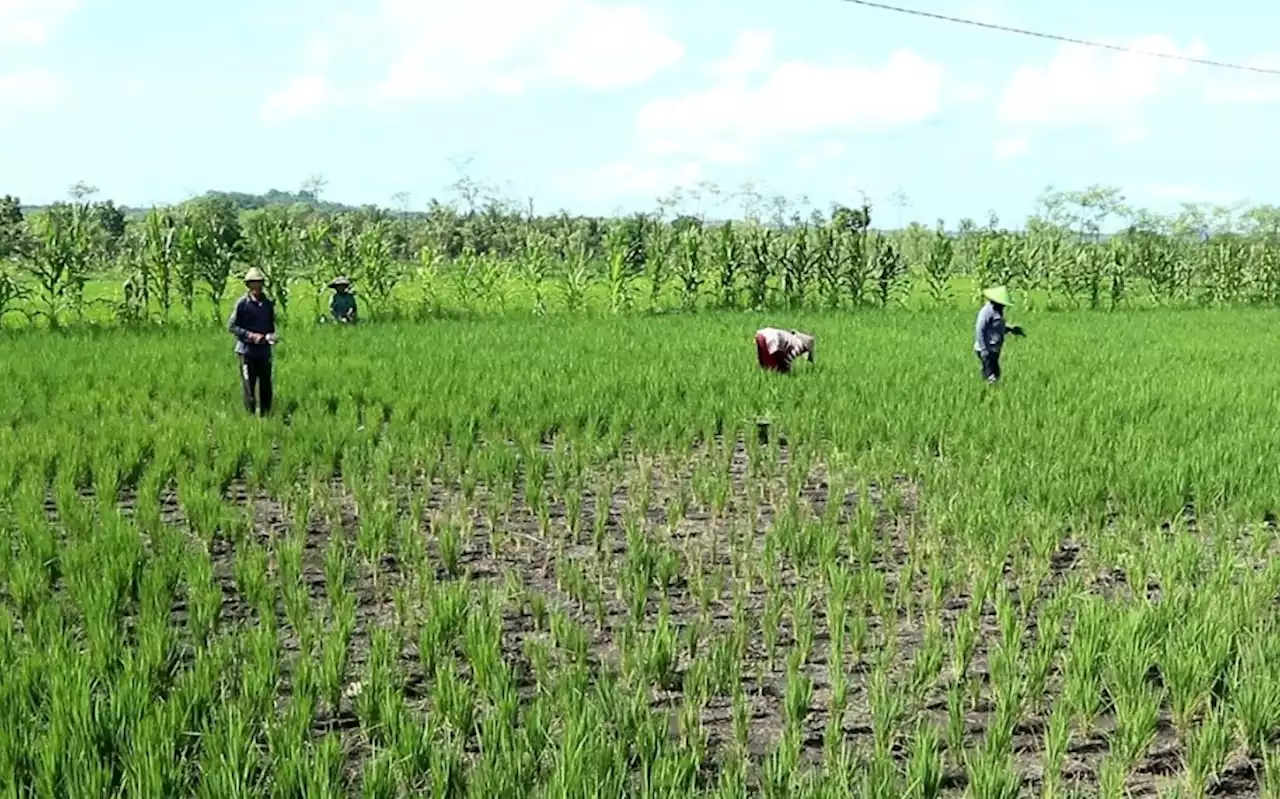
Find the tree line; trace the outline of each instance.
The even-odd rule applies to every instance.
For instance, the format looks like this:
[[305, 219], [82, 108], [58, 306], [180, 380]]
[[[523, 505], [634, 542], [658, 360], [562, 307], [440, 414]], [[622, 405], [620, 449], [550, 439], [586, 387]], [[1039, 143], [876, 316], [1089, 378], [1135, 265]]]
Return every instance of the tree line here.
[[[662, 200], [653, 212], [606, 218], [560, 214], [541, 215], [507, 200], [461, 191], [461, 202], [431, 201], [425, 211], [370, 206], [356, 208], [320, 202], [318, 189], [262, 196], [213, 192], [175, 205], [136, 210], [94, 199], [94, 188], [77, 183], [65, 201], [32, 210], [10, 195], [0, 198], [0, 319], [56, 327], [101, 317], [104, 308], [118, 324], [220, 322], [243, 270], [252, 264], [266, 271], [281, 313], [319, 314], [329, 280], [341, 273], [356, 279], [367, 316], [386, 319], [523, 310], [540, 314], [597, 309], [615, 313], [710, 309], [846, 309], [891, 307], [911, 295], [942, 306], [960, 299], [959, 277], [972, 286], [1000, 283], [1047, 297], [1053, 307], [1112, 309], [1135, 303], [1167, 305], [1273, 304], [1280, 300], [1280, 209], [1189, 206], [1164, 216], [1128, 206], [1118, 190], [1096, 186], [1080, 191], [1046, 190], [1021, 229], [1009, 229], [993, 214], [983, 225], [967, 218], [951, 229], [914, 223], [896, 231], [873, 227], [871, 203], [814, 210], [777, 198], [744, 203], [737, 219], [715, 220], [676, 193]], [[90, 297], [86, 288], [95, 280], [111, 281], [108, 296]]]

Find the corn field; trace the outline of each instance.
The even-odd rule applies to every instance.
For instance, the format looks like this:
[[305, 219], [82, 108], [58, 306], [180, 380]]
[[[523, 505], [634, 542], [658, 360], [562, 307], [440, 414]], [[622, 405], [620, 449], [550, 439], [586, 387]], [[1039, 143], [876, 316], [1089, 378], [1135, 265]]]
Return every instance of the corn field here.
[[[214, 196], [124, 217], [118, 208], [83, 196], [25, 216], [12, 196], [0, 202], [0, 322], [54, 326], [85, 322], [206, 324], [220, 317], [240, 290], [237, 278], [250, 264], [266, 270], [282, 315], [313, 319], [323, 315], [327, 282], [340, 273], [356, 279], [364, 315], [384, 321], [498, 313], [639, 313], [720, 310], [842, 310], [897, 307], [945, 307], [974, 300], [979, 286], [1004, 283], [1037, 306], [1056, 310], [1273, 305], [1280, 299], [1280, 211], [1267, 207], [1208, 211], [1192, 208], [1169, 218], [1127, 209], [1113, 189], [1047, 194], [1022, 230], [1005, 229], [994, 216], [985, 227], [966, 219], [953, 229], [915, 225], [894, 232], [873, 228], [870, 206], [833, 208], [830, 212], [751, 214], [736, 221], [713, 222], [700, 215], [663, 212], [616, 219], [531, 216], [497, 205], [464, 211], [441, 205], [415, 215], [371, 208], [324, 214], [308, 206], [277, 204], [243, 211], [225, 196]], [[1107, 224], [1120, 225], [1119, 233], [1102, 235]]]

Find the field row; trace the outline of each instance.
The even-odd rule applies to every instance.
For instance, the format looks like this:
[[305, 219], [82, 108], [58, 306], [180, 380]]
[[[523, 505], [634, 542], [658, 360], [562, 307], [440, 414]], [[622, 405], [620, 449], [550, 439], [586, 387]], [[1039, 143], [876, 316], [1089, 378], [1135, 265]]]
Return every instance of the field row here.
[[[548, 485], [397, 485], [387, 476], [300, 486], [281, 501], [232, 482], [219, 500], [167, 492], [148, 478], [119, 505], [67, 490], [46, 499], [35, 482], [20, 482], [12, 499], [9, 555], [3, 559], [7, 780], [87, 796], [121, 784], [133, 795], [341, 794], [352, 785], [372, 796], [463, 783], [472, 791], [623, 789], [647, 778], [655, 795], [762, 790], [768, 795], [937, 795], [967, 786], [980, 797], [1095, 786], [1106, 794], [1178, 782], [1252, 793], [1280, 718], [1280, 630], [1271, 611], [1280, 582], [1268, 535], [1181, 525], [1118, 538], [1113, 530], [968, 531], [955, 537], [918, 516], [918, 487], [904, 480], [881, 487], [777, 462], [755, 467], [742, 447], [708, 451], [702, 463], [647, 461], [586, 478], [594, 488], [562, 493]], [[732, 485], [728, 494], [703, 493], [695, 476], [706, 462], [727, 462]]]
[[263, 420], [242, 413], [227, 336], [139, 331], [14, 337], [0, 360], [9, 379], [0, 414], [0, 792], [25, 796], [612, 796], [931, 797], [1276, 795], [1280, 714], [1280, 577], [1273, 506], [1278, 452], [1271, 420], [1279, 386], [1266, 312], [1032, 315], [997, 390], [981, 384], [969, 343], [969, 314], [795, 318], [820, 336], [820, 363], [786, 378], [756, 369], [748, 321], [737, 315], [583, 321], [553, 329], [525, 320], [308, 330], [288, 339], [277, 352], [277, 413]]

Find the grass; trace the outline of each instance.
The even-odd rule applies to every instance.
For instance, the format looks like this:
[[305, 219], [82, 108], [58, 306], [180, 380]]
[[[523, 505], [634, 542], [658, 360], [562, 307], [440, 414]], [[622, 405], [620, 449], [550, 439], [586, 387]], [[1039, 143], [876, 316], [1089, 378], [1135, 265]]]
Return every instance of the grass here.
[[[786, 379], [756, 369], [751, 333], [767, 320], [741, 314], [595, 320], [504, 318], [423, 325], [285, 329], [276, 364], [277, 413], [262, 421], [243, 414], [229, 335], [212, 330], [10, 334], [0, 358], [7, 380], [0, 415], [0, 790], [16, 796], [867, 796], [1174, 795], [1275, 793], [1280, 719], [1280, 571], [1273, 556], [1277, 456], [1274, 312], [1015, 313], [1030, 335], [1007, 344], [1003, 385], [984, 387], [972, 351], [972, 313], [806, 315], [782, 321], [818, 335], [818, 363]], [[757, 418], [771, 419], [768, 442], [757, 439]]]
[[[429, 279], [409, 271], [396, 286], [387, 304], [380, 307], [357, 284], [356, 292], [361, 318], [380, 321], [532, 315], [540, 302], [548, 315], [576, 317], [614, 315], [610, 281], [593, 271], [577, 282], [568, 275], [554, 273], [537, 286], [521, 273], [518, 263], [498, 264], [496, 273], [481, 287], [455, 264]], [[981, 285], [975, 277], [956, 273], [946, 281], [946, 298], [938, 300], [931, 296], [924, 273], [914, 268], [891, 300], [890, 308], [932, 313], [953, 312], [958, 308], [977, 310]], [[118, 316], [123, 296], [123, 276], [104, 271], [86, 281], [80, 310], [63, 310], [59, 323], [73, 327], [138, 325], [137, 320], [126, 323]], [[158, 297], [152, 299], [147, 318], [151, 323], [185, 327], [221, 326], [244, 289], [239, 273], [229, 278], [219, 307], [215, 308], [203, 284], [197, 286], [192, 299], [192, 311], [189, 315], [175, 292], [168, 316], [163, 313]], [[650, 279], [640, 275], [626, 284], [628, 304], [619, 309], [623, 316], [684, 313], [680, 286], [670, 278], [655, 295]], [[277, 300], [277, 313], [300, 328], [328, 315], [332, 292], [297, 278], [290, 283], [288, 309], [280, 304], [277, 288], [268, 285], [267, 294]], [[1128, 311], [1203, 309], [1211, 304], [1204, 296], [1204, 286], [1187, 300], [1158, 299], [1147, 281], [1133, 277], [1118, 307]], [[1019, 311], [1067, 311], [1088, 308], [1088, 298], [1077, 297], [1074, 302], [1060, 292], [1013, 285]], [[48, 326], [47, 318], [27, 315], [43, 306], [30, 299], [13, 303], [0, 317], [0, 331]], [[793, 306], [778, 277], [770, 277], [768, 307], [774, 315]], [[692, 311], [732, 310], [717, 307], [718, 297], [704, 284]], [[810, 289], [803, 304], [812, 308], [825, 307], [825, 299]], [[860, 313], [883, 311], [867, 293], [859, 306]], [[1113, 309], [1110, 299], [1104, 296], [1096, 310]], [[738, 291], [737, 307], [747, 300], [745, 290]]]

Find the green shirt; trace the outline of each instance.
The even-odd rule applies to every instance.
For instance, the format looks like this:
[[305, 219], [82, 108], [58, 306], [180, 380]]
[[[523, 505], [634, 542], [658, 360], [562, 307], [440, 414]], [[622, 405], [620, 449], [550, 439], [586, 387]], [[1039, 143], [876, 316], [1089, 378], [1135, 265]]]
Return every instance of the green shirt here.
[[335, 293], [332, 298], [331, 303], [331, 313], [335, 319], [342, 319], [346, 317], [349, 311], [355, 311], [356, 307], [356, 300], [354, 295], [349, 293]]

